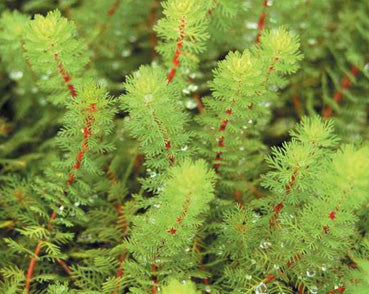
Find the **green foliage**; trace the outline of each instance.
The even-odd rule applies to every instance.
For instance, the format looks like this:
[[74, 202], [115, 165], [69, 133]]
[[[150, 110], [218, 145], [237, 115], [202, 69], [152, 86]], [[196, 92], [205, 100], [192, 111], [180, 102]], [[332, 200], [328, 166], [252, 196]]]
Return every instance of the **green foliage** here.
[[61, 17], [60, 11], [54, 11], [49, 13], [46, 17], [38, 15], [32, 20], [26, 33], [25, 48], [27, 58], [31, 61], [32, 69], [39, 75], [39, 84], [45, 91], [57, 94], [51, 102], [55, 103], [59, 103], [66, 100], [66, 93], [65, 88], [69, 88], [70, 95], [74, 96], [73, 89], [70, 88], [73, 83], [79, 83], [88, 60], [86, 49], [86, 45], [76, 39], [76, 30], [74, 25], [66, 19]]
[[[141, 293], [145, 293], [145, 285], [150, 285], [150, 269], [154, 266], [160, 281], [167, 271], [174, 268], [182, 277], [191, 270], [195, 270], [195, 262], [189, 262], [197, 257], [189, 255], [183, 257], [182, 252], [188, 252], [193, 244], [197, 229], [202, 224], [209, 209], [209, 203], [214, 197], [213, 191], [214, 177], [213, 173], [209, 171], [204, 161], [198, 161], [194, 163], [188, 160], [182, 163], [174, 167], [169, 170], [169, 178], [163, 190], [158, 196], [152, 207], [143, 215], [139, 215], [134, 222], [134, 227], [132, 231], [131, 237], [126, 247], [133, 257], [142, 268], [139, 269], [137, 264], [129, 262], [126, 265], [126, 269], [130, 274], [142, 287]], [[195, 173], [196, 178], [192, 178]]]
[[[206, 132], [201, 132], [199, 136], [207, 141], [203, 149], [204, 154], [212, 161], [221, 174], [228, 175], [224, 183], [226, 187], [245, 191], [244, 174], [249, 168], [250, 161], [257, 165], [261, 159], [258, 152], [265, 147], [257, 140], [260, 131], [267, 122], [271, 114], [269, 106], [276, 101], [277, 96], [272, 87], [276, 89], [284, 84], [283, 74], [291, 73], [297, 70], [297, 62], [302, 58], [298, 51], [299, 43], [297, 37], [281, 28], [275, 31], [265, 31], [261, 38], [260, 46], [256, 46], [251, 50], [245, 50], [242, 54], [238, 52], [230, 52], [224, 60], [219, 63], [218, 68], [214, 70], [214, 79], [210, 84], [214, 99], [208, 98], [205, 102], [207, 112], [200, 118], [202, 123], [206, 128]], [[239, 175], [242, 175], [241, 183], [237, 184]]]
[[[165, 63], [168, 67], [172, 67], [172, 59], [174, 58], [176, 49], [180, 50], [179, 59], [179, 63], [185, 68], [192, 70], [198, 65], [199, 61], [197, 55], [205, 51], [205, 42], [209, 37], [207, 30], [208, 21], [207, 20], [206, 15], [210, 6], [210, 1], [203, 0], [199, 1], [193, 0], [169, 0], [162, 3], [164, 18], [160, 19], [155, 29], [159, 37], [164, 40], [157, 47], [158, 52], [163, 56]], [[178, 48], [178, 42], [182, 45]]]
[[303, 294], [366, 293], [368, 286], [369, 177], [368, 112], [368, 1], [316, 0], [305, 1], [195, 0], [114, 0], [98, 1], [76, 0], [19, 0], [0, 2], [0, 230], [0, 293], [13, 294], [179, 294], [184, 293], [241, 294]]
[[147, 158], [146, 165], [152, 172], [151, 177], [155, 178], [156, 172], [166, 170], [167, 167], [190, 155], [187, 145], [189, 142], [190, 133], [183, 131], [188, 120], [187, 116], [183, 111], [178, 103], [180, 97], [176, 90], [176, 85], [171, 83], [167, 83], [165, 72], [157, 67], [140, 67], [138, 72], [127, 78], [125, 85], [127, 95], [122, 96], [123, 109], [130, 112], [129, 119], [127, 123], [127, 127], [133, 137], [138, 139], [141, 149]]
[[163, 287], [163, 293], [166, 294], [170, 294], [174, 293], [179, 294], [198, 294], [201, 292], [197, 291], [196, 290], [194, 285], [192, 282], [184, 281], [180, 282], [176, 280], [172, 280], [167, 286]]

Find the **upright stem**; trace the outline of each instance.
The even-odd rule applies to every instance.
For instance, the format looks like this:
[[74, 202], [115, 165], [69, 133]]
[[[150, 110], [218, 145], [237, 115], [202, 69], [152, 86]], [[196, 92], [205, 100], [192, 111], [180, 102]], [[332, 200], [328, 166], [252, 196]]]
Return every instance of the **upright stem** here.
[[[91, 103], [89, 108], [87, 109], [88, 113], [86, 124], [83, 130], [84, 136], [81, 146], [81, 149], [77, 156], [77, 158], [73, 166], [73, 169], [78, 170], [80, 169], [82, 161], [88, 149], [89, 143], [89, 139], [92, 133], [92, 124], [95, 120], [93, 115], [91, 114], [96, 111], [96, 103]], [[66, 182], [67, 185], [71, 185], [75, 180], [75, 176], [72, 172], [71, 174], [70, 172], [68, 180]]]
[[[341, 79], [340, 85], [342, 89], [346, 90], [350, 88], [352, 83], [349, 77], [350, 76], [347, 76]], [[322, 115], [323, 118], [327, 119], [333, 116], [333, 110], [331, 106], [326, 106], [328, 107], [323, 108]], [[334, 94], [333, 99], [334, 102], [338, 104], [343, 98], [343, 94], [341, 90], [339, 89], [337, 89]], [[352, 66], [351, 69], [351, 74], [354, 76], [359, 75], [357, 74], [361, 71], [356, 66]]]
[[295, 167], [292, 174], [290, 179], [288, 183], [286, 184], [285, 189], [285, 194], [283, 199], [282, 202], [281, 202], [274, 207], [274, 213], [270, 220], [269, 221], [270, 227], [274, 227], [278, 218], [280, 213], [284, 206], [284, 202], [286, 198], [289, 194], [291, 190], [295, 183], [297, 175], [299, 170], [298, 167]]
[[155, 263], [152, 267], [153, 278], [152, 283], [151, 294], [157, 294], [157, 282], [158, 284], [157, 275], [157, 270], [158, 268], [156, 264]]
[[[62, 76], [65, 83], [72, 98], [76, 98], [77, 96], [74, 85], [71, 81], [72, 78], [71, 77], [64, 68], [63, 64], [60, 62], [58, 54], [54, 54], [54, 58], [56, 62], [57, 60], [59, 73]], [[54, 46], [52, 43], [52, 47]]]
[[186, 24], [184, 15], [182, 16], [180, 20], [179, 33], [176, 46], [175, 54], [173, 59], [172, 62], [174, 66], [170, 71], [167, 77], [167, 79], [168, 83], [172, 81], [175, 76], [176, 72], [176, 68], [180, 65], [179, 59], [180, 53], [180, 49], [181, 49], [183, 45], [184, 35], [184, 29]]
[[[83, 128], [84, 136], [83, 141], [81, 145], [81, 149], [73, 166], [73, 169], [77, 170], [80, 169], [81, 163], [88, 148], [88, 142], [91, 135], [92, 124], [94, 120], [92, 113], [96, 111], [96, 103], [91, 103], [88, 109], [88, 113], [85, 127]], [[26, 277], [25, 288], [26, 293], [29, 293], [31, 280], [33, 275], [36, 262], [41, 249], [43, 240], [39, 240], [39, 241], [34, 251], [35, 256], [31, 260], [29, 264], [27, 273]], [[77, 96], [74, 86], [71, 82], [71, 78], [68, 73], [64, 68], [62, 63], [60, 61], [58, 54], [54, 54], [54, 60], [58, 62], [58, 67], [60, 75], [63, 77], [64, 81], [67, 86], [69, 92], [74, 100]], [[48, 227], [49, 232], [52, 228], [52, 225], [57, 216], [57, 212], [54, 210], [51, 215], [48, 222]], [[67, 185], [72, 185], [75, 180], [75, 174], [70, 173], [67, 181], [66, 182]], [[51, 47], [54, 47], [53, 43]]]
[[[34, 251], [34, 257], [32, 257], [28, 267], [27, 274], [26, 273], [25, 289], [26, 293], [29, 293], [30, 291], [31, 280], [33, 275], [36, 262], [37, 259], [40, 253], [43, 241], [44, 240], [39, 240], [37, 245]], [[54, 210], [51, 215], [49, 220], [48, 223], [47, 227], [49, 231], [51, 230], [53, 223], [53, 222], [57, 216], [57, 212]]]
[[266, 11], [266, 9], [269, 5], [267, 0], [265, 0], [263, 3], [263, 10], [259, 18], [258, 23], [258, 30], [256, 39], [256, 43], [258, 43], [260, 42], [260, 38], [265, 25]]

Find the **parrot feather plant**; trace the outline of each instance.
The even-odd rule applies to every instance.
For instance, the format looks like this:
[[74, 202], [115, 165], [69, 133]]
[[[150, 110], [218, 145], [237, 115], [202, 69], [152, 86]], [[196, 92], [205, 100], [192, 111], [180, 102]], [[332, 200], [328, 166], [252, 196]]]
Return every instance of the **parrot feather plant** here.
[[98, 1], [76, 0], [17, 0], [0, 2], [0, 294], [338, 294], [367, 294], [369, 287], [369, 208], [368, 55], [369, 1], [332, 1], [170, 0], [110, 0]]

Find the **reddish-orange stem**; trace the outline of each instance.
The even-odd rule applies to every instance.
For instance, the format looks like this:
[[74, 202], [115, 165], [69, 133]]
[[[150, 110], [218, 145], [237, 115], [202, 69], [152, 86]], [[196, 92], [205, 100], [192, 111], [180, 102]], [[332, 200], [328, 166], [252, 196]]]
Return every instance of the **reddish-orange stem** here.
[[31, 279], [33, 275], [34, 269], [36, 262], [36, 258], [38, 258], [42, 245], [42, 241], [40, 240], [37, 245], [35, 250], [34, 251], [35, 257], [32, 257], [31, 261], [30, 261], [26, 277], [25, 288], [26, 292], [29, 293], [30, 289], [30, 287]]
[[[205, 267], [203, 263], [202, 259], [200, 259], [200, 265], [199, 269], [202, 271], [205, 271]], [[196, 241], [195, 247], [197, 252], [200, 252], [201, 250], [200, 246], [198, 241]], [[209, 285], [209, 280], [205, 278], [201, 280], [204, 285]], [[211, 294], [210, 292], [209, 294]]]
[[[86, 124], [83, 130], [84, 136], [84, 138], [81, 145], [81, 149], [77, 156], [77, 158], [72, 168], [76, 170], [80, 169], [81, 164], [87, 150], [88, 150], [89, 140], [90, 135], [91, 137], [92, 131], [92, 124], [94, 121], [94, 116], [91, 114], [96, 111], [96, 103], [91, 103], [89, 108], [88, 109], [89, 113], [87, 117]], [[71, 185], [75, 180], [75, 176], [72, 172], [71, 174], [70, 172], [68, 180], [66, 182], [67, 185]]]
[[72, 274], [70, 267], [62, 260], [58, 259], [57, 261], [62, 267], [66, 273], [67, 273], [70, 277]]
[[[91, 124], [94, 120], [94, 117], [90, 114], [96, 110], [96, 103], [91, 103], [88, 110], [89, 114], [87, 118], [86, 126], [83, 131], [84, 131], [84, 138], [81, 146], [81, 150], [77, 157], [77, 159], [73, 167], [75, 169], [79, 169], [84, 155], [87, 150], [88, 146], [88, 140], [91, 135]], [[40, 240], [34, 252], [36, 256], [31, 259], [28, 269], [26, 277], [25, 289], [28, 294], [29, 292], [31, 279], [33, 275], [34, 269], [36, 263], [36, 259], [41, 250], [42, 240]], [[62, 64], [59, 62], [58, 66], [60, 74], [63, 76], [65, 82], [67, 83], [70, 93], [73, 98], [77, 97], [73, 84], [68, 84], [71, 80], [70, 76], [67, 73], [64, 69]], [[51, 230], [53, 222], [57, 216], [57, 212], [54, 210], [51, 215], [48, 224], [48, 230]], [[69, 185], [73, 184], [75, 180], [75, 175], [71, 173], [65, 184]], [[58, 54], [55, 54], [54, 57], [56, 61], [59, 61], [59, 57]]]
[[175, 76], [176, 72], [176, 68], [180, 65], [179, 59], [180, 53], [181, 48], [183, 47], [184, 33], [184, 29], [186, 24], [185, 19], [183, 16], [180, 20], [179, 32], [179, 36], [177, 40], [176, 48], [174, 57], [172, 61], [172, 62], [174, 66], [170, 71], [167, 77], [167, 79], [168, 83], [172, 81]]
[[153, 277], [152, 283], [151, 294], [157, 294], [157, 282], [158, 284], [157, 275], [157, 270], [158, 268], [156, 264], [155, 263], [152, 267], [152, 270], [154, 278]]
[[[33, 275], [36, 262], [37, 257], [38, 258], [42, 245], [43, 240], [39, 240], [39, 241], [34, 251], [34, 257], [32, 257], [27, 270], [25, 286], [26, 293], [29, 293], [30, 289], [31, 280]], [[47, 226], [48, 230], [51, 230], [53, 223], [53, 222], [57, 216], [57, 212], [54, 210], [51, 215]]]
[[[219, 173], [220, 161], [222, 160], [222, 156], [223, 152], [221, 151], [217, 151], [216, 154], [215, 161], [217, 161], [218, 162], [214, 164], [213, 167], [214, 168], [216, 173]], [[228, 119], [223, 119], [219, 128], [220, 133], [225, 131], [229, 121]], [[224, 136], [220, 136], [218, 139], [218, 147], [224, 148], [225, 147], [224, 142]], [[230, 115], [234, 112], [233, 111], [230, 107], [230, 109], [227, 109], [225, 113], [228, 115]]]
[[242, 199], [242, 195], [241, 191], [237, 190], [234, 191], [234, 196], [236, 201], [241, 208], [245, 207], [244, 206], [244, 203]]
[[116, 0], [113, 4], [109, 9], [107, 13], [108, 16], [110, 17], [114, 15], [118, 9], [121, 3], [121, 0]]
[[58, 63], [58, 69], [60, 74], [63, 78], [65, 83], [72, 98], [76, 98], [77, 96], [77, 94], [75, 90], [74, 85], [75, 84], [71, 83], [71, 77], [64, 68], [63, 64], [60, 62], [58, 54], [54, 54], [54, 58]]
[[[342, 79], [340, 84], [341, 88], [346, 90], [350, 88], [352, 83], [349, 77], [347, 76]], [[323, 118], [327, 119], [333, 116], [333, 110], [331, 106], [326, 106], [328, 107], [323, 108], [322, 115]], [[343, 98], [343, 94], [341, 90], [336, 90], [335, 94], [334, 92], [333, 100], [335, 103], [339, 103]], [[357, 74], [361, 71], [356, 66], [352, 66], [351, 69], [351, 74], [354, 76], [359, 75]]]
[[258, 23], [258, 30], [256, 39], [256, 43], [259, 43], [260, 41], [261, 34], [263, 29], [264, 29], [265, 24], [266, 12], [265, 8], [268, 7], [268, 1], [266, 0], [263, 3], [263, 10], [259, 18]]
[[195, 100], [197, 104], [197, 107], [200, 115], [201, 114], [204, 112], [204, 107], [201, 100], [199, 95], [198, 94], [194, 94], [193, 97]]
[[[270, 226], [270, 227], [274, 227], [281, 211], [283, 209], [284, 205], [283, 201], [282, 201], [274, 207], [274, 213], [269, 222]], [[286, 185], [285, 188], [285, 197], [288, 196], [291, 190], [295, 183], [298, 172], [298, 168], [295, 168], [289, 181]]]

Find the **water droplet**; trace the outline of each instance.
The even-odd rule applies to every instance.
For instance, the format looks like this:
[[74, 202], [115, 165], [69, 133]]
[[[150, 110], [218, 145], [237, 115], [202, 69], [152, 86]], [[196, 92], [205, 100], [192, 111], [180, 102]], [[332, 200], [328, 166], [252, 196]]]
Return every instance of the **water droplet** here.
[[187, 151], [188, 150], [188, 146], [187, 145], [183, 147], [182, 146], [181, 151]]
[[47, 100], [44, 98], [43, 98], [39, 99], [39, 101], [40, 105], [45, 106], [47, 104]]
[[258, 24], [253, 22], [246, 22], [245, 24], [246, 28], [251, 29], [256, 29], [258, 28]]
[[193, 99], [187, 99], [185, 102], [185, 107], [188, 109], [195, 109], [197, 106], [197, 104], [195, 100]]
[[261, 282], [260, 284], [256, 286], [255, 290], [255, 294], [267, 294], [267, 287], [265, 283]]
[[12, 80], [17, 81], [21, 79], [22, 77], [23, 79], [23, 72], [19, 70], [14, 70], [10, 72], [9, 76]]
[[188, 87], [188, 88], [191, 92], [195, 92], [198, 88], [198, 86], [194, 84], [190, 84]]
[[131, 55], [131, 51], [128, 49], [124, 49], [126, 50], [122, 50], [121, 55], [123, 57], [127, 57]]
[[260, 244], [260, 248], [264, 249], [268, 249], [272, 244], [270, 242], [263, 240], [262, 240]]
[[309, 291], [311, 292], [309, 293], [316, 294], [318, 293], [318, 289], [317, 286], [313, 285], [314, 286], [311, 286]]
[[326, 265], [324, 263], [321, 268], [322, 271], [326, 271], [327, 269]]
[[271, 7], [273, 5], [273, 1], [269, 0], [266, 2], [266, 6], [269, 7]]
[[300, 25], [301, 30], [302, 29], [306, 29], [307, 27], [307, 26], [306, 22], [301, 22]]
[[307, 270], [306, 273], [307, 276], [310, 277], [314, 277], [316, 273], [315, 272], [314, 270]]
[[112, 63], [112, 69], [115, 70], [119, 69], [120, 67], [120, 63], [116, 61]]
[[190, 94], [190, 92], [189, 88], [186, 88], [181, 91], [185, 94]]

